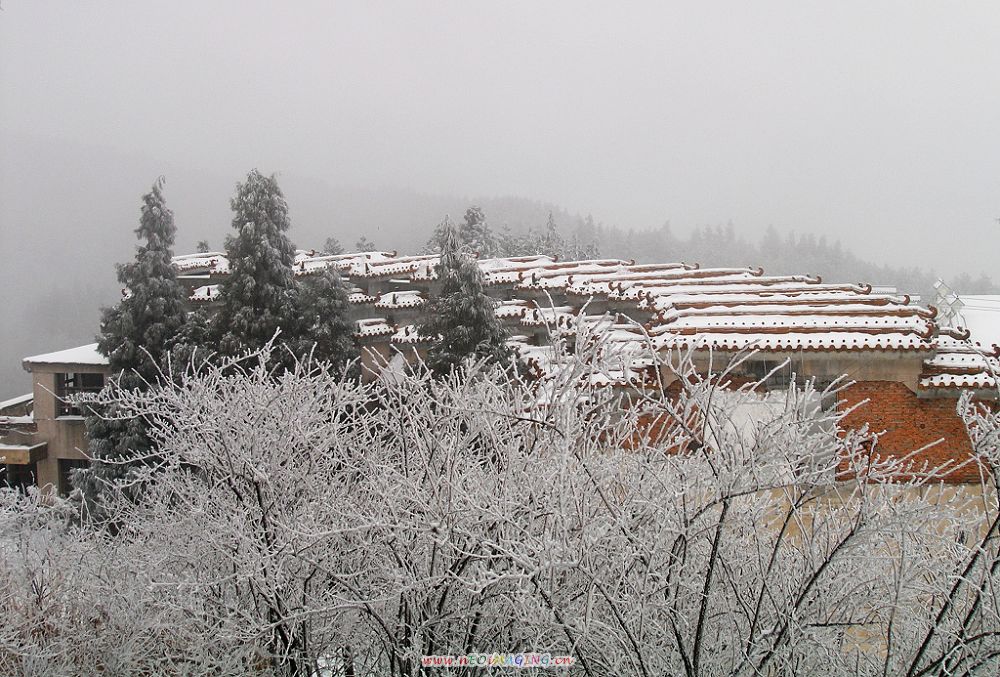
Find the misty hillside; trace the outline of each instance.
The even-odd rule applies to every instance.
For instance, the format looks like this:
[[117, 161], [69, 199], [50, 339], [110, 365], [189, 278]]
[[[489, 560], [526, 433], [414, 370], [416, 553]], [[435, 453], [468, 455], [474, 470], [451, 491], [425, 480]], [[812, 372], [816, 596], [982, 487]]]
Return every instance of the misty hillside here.
[[[924, 303], [933, 303], [933, 284], [939, 275], [933, 269], [918, 267], [903, 268], [877, 264], [843, 247], [840, 242], [811, 234], [780, 233], [771, 227], [757, 239], [740, 236], [732, 225], [699, 227], [684, 235], [678, 235], [667, 224], [660, 228], [640, 231], [611, 228], [599, 228], [599, 240], [602, 253], [623, 258], [633, 258], [638, 262], [677, 260], [700, 263], [704, 266], [760, 266], [769, 274], [816, 274], [829, 281], [866, 283], [895, 286], [902, 292], [921, 295]], [[995, 293], [999, 289], [985, 273], [977, 276], [964, 273], [947, 279], [950, 286], [960, 293], [973, 294]]]
[[[0, 399], [27, 391], [31, 381], [21, 369], [20, 358], [92, 341], [98, 327], [99, 307], [113, 303], [120, 295], [114, 265], [132, 257], [141, 196], [161, 173], [167, 177], [165, 193], [178, 225], [177, 252], [193, 251], [198, 240], [207, 240], [212, 248], [220, 248], [230, 228], [229, 198], [248, 167], [224, 176], [109, 149], [0, 133], [0, 274], [7, 321], [0, 323]], [[820, 238], [768, 231], [762, 238], [739, 234], [735, 227], [701, 227], [681, 232], [668, 226], [630, 231], [605, 225], [553, 205], [512, 196], [490, 197], [430, 195], [393, 187], [367, 188], [328, 185], [323, 180], [278, 172], [279, 181], [290, 204], [293, 227], [290, 236], [300, 248], [318, 248], [331, 235], [350, 249], [362, 234], [381, 248], [417, 252], [446, 213], [458, 220], [470, 204], [481, 205], [494, 229], [520, 233], [544, 227], [550, 212], [565, 235], [597, 240], [602, 255], [646, 262], [683, 260], [700, 262], [703, 266], [758, 265], [773, 273], [815, 273], [829, 280], [858, 281], [895, 285], [904, 290], [927, 294], [935, 277], [931, 270], [886, 268]], [[988, 279], [948, 280], [959, 292], [982, 293], [995, 290]]]

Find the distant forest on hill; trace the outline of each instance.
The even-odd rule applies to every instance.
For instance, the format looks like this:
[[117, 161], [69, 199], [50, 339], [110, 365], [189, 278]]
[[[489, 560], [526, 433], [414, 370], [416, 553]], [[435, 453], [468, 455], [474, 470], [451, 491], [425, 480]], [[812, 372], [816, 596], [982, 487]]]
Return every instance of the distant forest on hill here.
[[[917, 267], [897, 267], [876, 263], [847, 249], [837, 240], [809, 233], [781, 232], [771, 226], [759, 237], [742, 235], [734, 224], [699, 226], [684, 232], [677, 232], [668, 222], [658, 228], [629, 229], [597, 223], [591, 216], [576, 216], [554, 205], [512, 197], [504, 197], [475, 201], [484, 211], [495, 232], [518, 235], [543, 232], [550, 212], [566, 242], [595, 243], [600, 256], [635, 260], [641, 263], [677, 261], [696, 262], [704, 267], [761, 266], [767, 274], [815, 274], [830, 282], [858, 282], [897, 287], [901, 293], [919, 294], [925, 303], [933, 303], [933, 284], [940, 274], [933, 269]], [[974, 275], [963, 273], [945, 280], [951, 288], [962, 294], [984, 294], [1000, 292], [1000, 287], [986, 274]]]
[[[920, 294], [925, 304], [933, 301], [933, 284], [939, 276], [935, 271], [918, 267], [904, 268], [877, 264], [845, 249], [840, 242], [811, 234], [780, 233], [771, 226], [758, 240], [740, 236], [732, 225], [699, 227], [684, 235], [676, 235], [668, 224], [658, 229], [637, 231], [606, 228], [599, 228], [599, 245], [604, 253], [645, 262], [672, 260], [697, 262], [704, 266], [762, 266], [767, 274], [816, 274], [828, 281], [866, 283], [895, 286], [903, 293]], [[946, 280], [950, 287], [964, 294], [984, 294], [998, 292], [998, 286], [985, 273], [978, 276], [964, 273]]]

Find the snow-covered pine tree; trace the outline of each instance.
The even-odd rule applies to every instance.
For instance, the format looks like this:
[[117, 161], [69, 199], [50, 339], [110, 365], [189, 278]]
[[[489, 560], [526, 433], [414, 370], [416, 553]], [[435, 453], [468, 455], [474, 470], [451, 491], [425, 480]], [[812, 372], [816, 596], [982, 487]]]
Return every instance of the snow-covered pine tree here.
[[431, 236], [422, 251], [426, 254], [442, 253], [444, 247], [444, 243], [449, 229], [455, 230], [456, 243], [460, 247], [461, 241], [458, 232], [450, 218], [450, 215], [446, 215], [443, 221], [435, 227]]
[[343, 247], [337, 238], [333, 237], [328, 237], [325, 241], [323, 251], [325, 254], [332, 255], [340, 255], [345, 253]]
[[171, 379], [177, 380], [186, 373], [200, 373], [211, 364], [216, 355], [217, 348], [213, 335], [212, 317], [203, 309], [199, 308], [188, 313], [184, 324], [171, 343], [168, 359]]
[[463, 223], [459, 231], [459, 241], [465, 250], [482, 258], [490, 258], [500, 255], [498, 238], [494, 234], [487, 221], [484, 211], [479, 206], [471, 206], [465, 213]]
[[545, 229], [541, 236], [540, 244], [541, 248], [540, 253], [559, 258], [565, 256], [565, 243], [558, 229], [552, 212], [550, 210]]
[[512, 256], [529, 256], [543, 253], [540, 234], [529, 226], [526, 232], [522, 235], [515, 236], [512, 241]]
[[577, 260], [593, 259], [600, 257], [600, 248], [597, 242], [597, 228], [592, 216], [588, 214], [585, 220], [580, 221], [574, 231], [567, 249], [567, 258]]
[[226, 238], [226, 250], [231, 272], [221, 285], [219, 309], [214, 319], [215, 335], [219, 341], [219, 351], [225, 355], [236, 355], [261, 348], [281, 329], [280, 342], [295, 341], [293, 314], [295, 287], [293, 268], [295, 250], [286, 233], [290, 226], [287, 203], [274, 176], [266, 177], [254, 168], [248, 175], [245, 182], [239, 184], [231, 205], [234, 215], [232, 226], [237, 233]]
[[509, 224], [504, 223], [496, 236], [497, 244], [497, 256], [502, 257], [510, 257], [520, 255], [519, 244], [518, 242], [520, 238], [512, 233]]
[[[144, 391], [159, 378], [164, 356], [185, 327], [187, 291], [178, 281], [172, 262], [172, 249], [176, 232], [172, 213], [166, 206], [162, 191], [164, 181], [161, 176], [142, 199], [140, 225], [135, 231], [137, 238], [144, 242], [137, 247], [134, 262], [118, 266], [118, 280], [126, 288], [126, 295], [116, 306], [102, 310], [101, 331], [97, 338], [99, 351], [108, 358], [112, 373], [122, 389]], [[152, 446], [141, 418], [115, 420], [115, 405], [93, 409], [86, 421], [89, 440], [89, 453], [95, 460], [90, 468], [76, 473], [74, 483], [83, 490], [88, 499], [96, 498], [106, 480], [126, 476], [129, 466], [110, 463], [147, 455]]]
[[348, 293], [337, 271], [332, 268], [324, 268], [321, 272], [301, 279], [298, 285], [295, 303], [295, 317], [298, 339], [290, 346], [294, 354], [302, 356], [311, 354], [314, 359], [330, 362], [340, 370], [357, 355], [353, 339], [353, 324], [349, 318]]
[[[493, 232], [486, 219], [484, 211], [479, 206], [471, 206], [466, 211], [463, 221], [457, 229], [457, 240], [460, 250], [481, 258], [488, 258], [513, 255], [507, 252], [510, 246]], [[454, 227], [448, 215], [444, 220], [436, 226], [431, 237], [423, 249], [424, 253], [438, 253], [443, 251], [444, 241], [446, 230], [450, 227]]]
[[461, 251], [456, 228], [448, 219], [442, 224], [442, 249], [437, 271], [441, 287], [438, 295], [431, 300], [425, 319], [419, 326], [421, 336], [435, 337], [428, 352], [427, 364], [435, 373], [444, 375], [457, 368], [466, 358], [483, 359], [493, 362], [502, 362], [510, 358], [510, 351], [506, 343], [508, 335], [495, 313], [495, 301], [486, 294], [482, 273], [472, 257]]
[[367, 236], [362, 235], [357, 241], [355, 246], [358, 252], [378, 251], [374, 242], [367, 238]]

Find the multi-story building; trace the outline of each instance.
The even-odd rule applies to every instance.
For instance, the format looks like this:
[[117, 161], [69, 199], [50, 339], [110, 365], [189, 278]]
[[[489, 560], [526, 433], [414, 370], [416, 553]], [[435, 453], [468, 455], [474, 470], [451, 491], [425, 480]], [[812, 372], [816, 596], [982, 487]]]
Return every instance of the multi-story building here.
[[98, 352], [96, 343], [76, 348], [24, 358], [23, 367], [32, 374], [33, 386], [31, 394], [0, 404], [0, 462], [5, 468], [5, 483], [14, 486], [34, 485], [64, 494], [70, 490], [70, 474], [73, 469], [86, 466], [88, 462], [86, 454], [87, 447], [83, 412], [71, 401], [74, 395], [101, 390], [109, 370], [106, 359]]
[[[551, 339], [575, 336], [584, 326], [599, 331], [621, 360], [601, 376], [601, 384], [628, 392], [652, 381], [650, 352], [692, 351], [700, 371], [713, 371], [737, 355], [752, 352], [730, 376], [735, 382], [768, 377], [767, 388], [782, 389], [794, 379], [813, 379], [821, 384], [844, 378], [852, 382], [835, 406], [858, 407], [844, 419], [847, 425], [864, 425], [881, 434], [880, 452], [901, 454], [927, 446], [921, 459], [935, 464], [948, 460], [959, 463], [970, 454], [969, 440], [955, 409], [957, 394], [968, 391], [983, 399], [996, 399], [1000, 350], [972, 343], [967, 331], [938, 325], [935, 308], [920, 306], [907, 296], [861, 284], [831, 284], [811, 275], [767, 275], [760, 268], [704, 268], [687, 263], [642, 264], [614, 259], [561, 262], [545, 256], [479, 260], [489, 294], [498, 302], [496, 312], [512, 333], [511, 344], [531, 374], [542, 380], [561, 367]], [[304, 276], [334, 266], [351, 288], [350, 299], [365, 376], [372, 378], [388, 365], [414, 359], [425, 351], [429, 341], [416, 330], [416, 321], [437, 292], [436, 255], [398, 256], [393, 252], [370, 252], [332, 256], [299, 250], [295, 260], [296, 275]], [[32, 444], [9, 444], [8, 457], [35, 464], [38, 484], [65, 489], [64, 474], [83, 458], [82, 426], [68, 411], [59, 416], [60, 395], [68, 388], [94, 388], [107, 368], [92, 346], [24, 360], [35, 379], [35, 439], [47, 447], [26, 451]], [[199, 253], [174, 258], [179, 278], [189, 286], [191, 305], [212, 307], [230, 268], [224, 253]], [[974, 481], [977, 471], [969, 465], [948, 475], [951, 482]], [[658, 381], [668, 383], [677, 376], [661, 372]], [[82, 380], [58, 381], [79, 374], [92, 374]], [[10, 476], [26, 477], [23, 467]]]

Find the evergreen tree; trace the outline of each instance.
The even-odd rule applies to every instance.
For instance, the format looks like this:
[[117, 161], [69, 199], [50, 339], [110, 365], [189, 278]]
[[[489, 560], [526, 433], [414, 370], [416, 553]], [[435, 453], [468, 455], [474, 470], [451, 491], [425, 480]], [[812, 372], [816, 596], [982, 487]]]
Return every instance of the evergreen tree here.
[[377, 248], [374, 242], [370, 240], [365, 236], [363, 234], [357, 241], [355, 246], [358, 252], [362, 252], [377, 251]]
[[293, 269], [295, 249], [286, 234], [290, 226], [287, 203], [274, 177], [265, 177], [255, 169], [248, 174], [245, 182], [238, 184], [236, 194], [230, 203], [234, 214], [232, 226], [237, 233], [226, 238], [226, 251], [231, 272], [221, 285], [219, 310], [214, 320], [215, 334], [219, 341], [219, 351], [225, 355], [234, 355], [261, 348], [281, 329], [280, 341], [287, 342], [297, 340], [294, 334], [293, 309], [295, 298], [295, 285]]
[[587, 218], [580, 221], [574, 231], [570, 242], [567, 247], [567, 257], [572, 260], [594, 259], [600, 257], [600, 248], [597, 243], [597, 228], [592, 216], [588, 214]]
[[325, 241], [323, 251], [325, 254], [332, 255], [340, 255], [344, 253], [343, 247], [337, 239], [333, 237], [328, 237]]
[[464, 360], [469, 358], [500, 362], [508, 360], [511, 353], [506, 343], [507, 333], [495, 313], [495, 302], [486, 293], [482, 274], [477, 263], [460, 249], [458, 234], [453, 224], [447, 218], [442, 229], [442, 251], [437, 271], [441, 288], [439, 294], [431, 300], [424, 320], [419, 326], [420, 334], [434, 339], [428, 353], [427, 364], [436, 374], [444, 375], [459, 367]]
[[171, 378], [178, 379], [183, 373], [200, 372], [202, 368], [211, 364], [215, 356], [212, 331], [212, 321], [210, 315], [202, 308], [188, 313], [183, 326], [174, 338], [170, 346], [169, 363]]
[[[509, 256], [510, 243], [509, 238], [499, 237], [493, 232], [486, 219], [484, 211], [479, 206], [471, 206], [466, 211], [463, 221], [457, 229], [457, 241], [461, 251], [480, 258], [491, 258], [499, 256]], [[447, 229], [453, 227], [450, 217], [446, 215], [445, 220], [436, 226], [431, 237], [423, 249], [423, 253], [442, 253]]]
[[527, 232], [522, 236], [516, 239], [515, 246], [517, 256], [530, 256], [544, 253], [541, 235], [529, 226]]
[[199, 253], [208, 253], [210, 250], [210, 246], [208, 240], [200, 240], [196, 246], [196, 251]]
[[511, 257], [520, 255], [520, 237], [513, 234], [508, 224], [505, 223], [497, 237], [497, 256], [502, 257]]
[[545, 229], [541, 236], [540, 248], [540, 252], [547, 255], [555, 257], [562, 257], [565, 253], [565, 244], [557, 226], [552, 212], [550, 210]]
[[293, 353], [299, 356], [312, 355], [314, 359], [330, 362], [339, 366], [345, 365], [356, 356], [353, 334], [354, 327], [349, 318], [350, 309], [347, 290], [336, 270], [332, 268], [325, 268], [320, 273], [306, 277], [299, 282], [295, 305], [295, 317], [297, 341], [289, 345]]
[[486, 219], [484, 211], [479, 206], [473, 206], [466, 210], [463, 223], [459, 232], [459, 241], [465, 250], [482, 258], [491, 258], [499, 255], [499, 244]]
[[444, 249], [446, 239], [450, 231], [455, 231], [456, 246], [460, 246], [460, 242], [459, 237], [453, 223], [450, 219], [450, 215], [446, 215], [443, 221], [435, 227], [431, 237], [423, 249], [423, 253], [430, 254], [441, 253]]
[[[122, 388], [133, 390], [145, 390], [159, 379], [165, 356], [185, 327], [187, 291], [178, 281], [172, 262], [172, 249], [176, 232], [172, 213], [166, 206], [162, 193], [163, 181], [162, 176], [143, 197], [140, 224], [134, 233], [143, 243], [137, 249], [134, 261], [118, 267], [118, 279], [128, 293], [116, 306], [102, 310], [101, 331], [97, 338], [99, 351], [107, 357], [113, 374]], [[86, 421], [89, 440], [89, 453], [95, 460], [90, 469], [76, 473], [74, 481], [90, 501], [100, 493], [103, 481], [125, 476], [130, 465], [109, 463], [148, 455], [153, 448], [141, 419], [115, 420], [116, 408], [112, 406], [93, 408]]]

